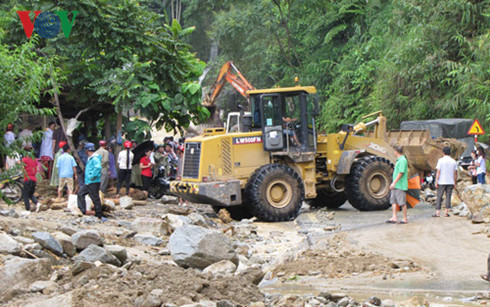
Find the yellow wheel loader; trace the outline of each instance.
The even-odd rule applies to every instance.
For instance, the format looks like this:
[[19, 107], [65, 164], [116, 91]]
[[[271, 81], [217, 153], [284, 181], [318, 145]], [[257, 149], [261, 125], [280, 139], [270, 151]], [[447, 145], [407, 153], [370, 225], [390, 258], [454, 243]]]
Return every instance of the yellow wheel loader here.
[[[395, 158], [393, 148], [386, 140], [386, 118], [380, 113], [373, 113], [378, 117], [370, 122], [353, 125], [344, 125], [339, 133], [318, 136], [315, 126], [315, 117], [318, 112], [315, 87], [309, 86], [295, 86], [295, 87], [252, 90], [246, 92], [251, 105], [250, 112], [240, 117], [240, 131], [231, 133], [222, 128], [205, 129], [203, 135], [185, 140], [185, 147], [182, 178], [171, 183], [171, 192], [187, 201], [210, 204], [217, 210], [227, 208], [234, 217], [255, 216], [264, 221], [286, 221], [296, 218], [304, 200], [315, 206], [339, 207], [347, 200], [358, 210], [382, 210], [389, 207], [389, 190]], [[374, 126], [374, 130], [365, 135], [369, 126]]]

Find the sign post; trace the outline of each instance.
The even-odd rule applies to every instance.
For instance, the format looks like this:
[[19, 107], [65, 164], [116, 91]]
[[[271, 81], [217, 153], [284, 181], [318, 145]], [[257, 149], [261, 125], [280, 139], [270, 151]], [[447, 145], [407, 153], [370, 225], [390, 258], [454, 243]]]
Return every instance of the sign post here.
[[479, 119], [475, 119], [475, 120], [471, 126], [467, 133], [469, 135], [474, 135], [475, 141], [475, 145], [476, 147], [477, 139], [478, 135], [484, 135], [485, 133], [481, 125], [478, 120]]

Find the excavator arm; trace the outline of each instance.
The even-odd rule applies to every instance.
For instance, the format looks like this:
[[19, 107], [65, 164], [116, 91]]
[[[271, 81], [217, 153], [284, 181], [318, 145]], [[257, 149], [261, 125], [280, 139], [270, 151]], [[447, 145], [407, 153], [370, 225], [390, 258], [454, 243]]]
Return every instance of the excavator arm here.
[[234, 65], [232, 61], [227, 61], [221, 68], [218, 76], [216, 80], [211, 88], [205, 96], [201, 104], [206, 107], [214, 107], [217, 98], [225, 85], [225, 81], [230, 83], [242, 96], [248, 99], [247, 91], [255, 89], [246, 79], [238, 69]]

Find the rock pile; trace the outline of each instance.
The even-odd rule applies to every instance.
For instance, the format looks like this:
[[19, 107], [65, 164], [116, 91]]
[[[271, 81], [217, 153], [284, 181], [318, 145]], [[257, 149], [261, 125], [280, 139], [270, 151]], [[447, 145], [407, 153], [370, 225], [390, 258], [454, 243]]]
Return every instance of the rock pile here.
[[468, 209], [471, 214], [473, 221], [477, 222], [481, 222], [490, 223], [490, 185], [484, 185], [479, 184], [475, 185], [472, 185], [465, 188], [462, 194], [463, 201], [467, 205]]

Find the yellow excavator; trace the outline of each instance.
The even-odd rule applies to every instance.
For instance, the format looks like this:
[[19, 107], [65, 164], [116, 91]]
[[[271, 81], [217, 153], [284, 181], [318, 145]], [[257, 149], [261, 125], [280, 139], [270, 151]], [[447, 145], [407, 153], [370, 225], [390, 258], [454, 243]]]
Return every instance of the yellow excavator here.
[[386, 118], [379, 112], [367, 115], [364, 119], [375, 118], [370, 121], [353, 125], [343, 125], [340, 132], [326, 135], [316, 133], [315, 116], [319, 113], [315, 86], [299, 86], [264, 89], [248, 89], [243, 93], [248, 96], [251, 112], [240, 115], [240, 131], [228, 132], [223, 128], [207, 128], [200, 136], [186, 139], [182, 178], [171, 183], [171, 193], [191, 202], [211, 204], [215, 210], [226, 208], [235, 218], [254, 216], [264, 221], [286, 221], [296, 218], [304, 200], [315, 206], [338, 208], [348, 200], [352, 206], [360, 210], [382, 210], [389, 207], [389, 187], [392, 180], [393, 164], [396, 160], [392, 146], [387, 139]]

